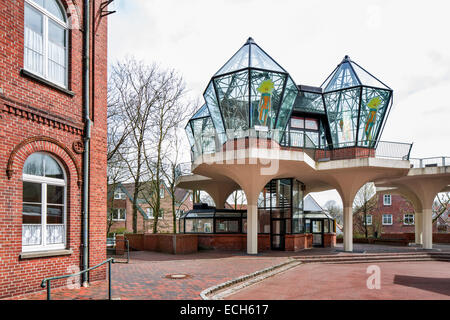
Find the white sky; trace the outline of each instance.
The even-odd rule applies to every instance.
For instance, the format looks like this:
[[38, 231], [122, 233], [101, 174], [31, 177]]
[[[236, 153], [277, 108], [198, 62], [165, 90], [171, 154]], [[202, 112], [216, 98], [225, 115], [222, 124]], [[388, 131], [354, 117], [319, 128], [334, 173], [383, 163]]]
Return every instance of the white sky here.
[[[249, 35], [288, 72], [297, 84], [320, 86], [346, 54], [394, 90], [394, 104], [381, 139], [387, 141], [414, 142], [412, 157], [450, 156], [450, 45], [450, 0], [416, 1], [363, 1], [235, 0], [116, 0], [110, 8], [118, 11], [109, 17], [109, 62], [113, 63], [129, 54], [148, 63], [157, 62], [162, 66], [176, 69], [182, 74], [193, 98], [200, 98], [211, 77], [245, 42]], [[322, 206], [329, 199], [341, 200], [335, 191], [313, 195]]]

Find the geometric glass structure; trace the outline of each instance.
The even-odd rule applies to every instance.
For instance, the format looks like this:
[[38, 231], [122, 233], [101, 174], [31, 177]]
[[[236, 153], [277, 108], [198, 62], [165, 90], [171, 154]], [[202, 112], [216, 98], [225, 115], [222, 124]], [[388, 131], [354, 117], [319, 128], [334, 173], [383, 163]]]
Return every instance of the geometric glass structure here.
[[393, 91], [387, 86], [356, 63], [346, 56], [343, 60], [321, 86], [323, 90], [323, 96], [334, 148], [357, 146], [373, 148], [376, 144], [380, 135], [383, 123], [389, 108], [392, 97]]
[[185, 128], [188, 138], [190, 144], [194, 153], [199, 154], [203, 152], [214, 151], [215, 143], [215, 130], [212, 119], [209, 112], [208, 108], [205, 104], [199, 109], [189, 121]]
[[322, 97], [322, 92], [321, 88], [310, 87], [301, 85], [299, 88], [299, 92], [294, 104], [294, 110], [302, 112], [314, 113], [325, 114], [325, 110], [324, 103]]
[[213, 123], [218, 133], [227, 133], [219, 136], [220, 143], [224, 143], [227, 138], [248, 137], [248, 129], [270, 131], [275, 129], [282, 130], [286, 128], [298, 90], [295, 84], [287, 72], [255, 43], [251, 37], [232, 57], [212, 78], [204, 93], [204, 97]]

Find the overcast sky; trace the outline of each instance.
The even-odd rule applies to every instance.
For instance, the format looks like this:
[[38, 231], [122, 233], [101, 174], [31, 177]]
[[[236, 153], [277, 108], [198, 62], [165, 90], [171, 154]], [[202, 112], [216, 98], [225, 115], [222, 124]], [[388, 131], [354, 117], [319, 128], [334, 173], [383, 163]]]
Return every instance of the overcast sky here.
[[[394, 90], [394, 104], [381, 139], [387, 141], [414, 142], [412, 157], [450, 156], [450, 17], [450, 0], [414, 1], [319, 1], [281, 0], [275, 1], [253, 0], [116, 0], [111, 8], [118, 11], [109, 17], [109, 62], [113, 63], [129, 54], [148, 63], [156, 62], [162, 66], [178, 70], [183, 76], [192, 97], [201, 97], [211, 77], [245, 42], [249, 36], [287, 70], [297, 84], [320, 86], [346, 54]], [[317, 196], [322, 206], [330, 196], [337, 201], [336, 193], [329, 192]]]

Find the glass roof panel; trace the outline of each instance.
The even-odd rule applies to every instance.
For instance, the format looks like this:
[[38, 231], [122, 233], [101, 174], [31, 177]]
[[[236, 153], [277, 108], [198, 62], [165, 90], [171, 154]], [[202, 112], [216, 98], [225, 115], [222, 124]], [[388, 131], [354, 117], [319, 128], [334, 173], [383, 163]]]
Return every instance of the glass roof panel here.
[[347, 60], [340, 64], [340, 65], [334, 73], [329, 77], [328, 82], [327, 81], [321, 86], [325, 88], [324, 91], [325, 92], [357, 86], [361, 84], [359, 81], [357, 76], [351, 66], [349, 61]]
[[288, 77], [286, 85], [282, 104], [280, 108], [276, 125], [276, 129], [283, 131], [286, 127], [288, 123], [291, 112], [293, 108], [293, 105], [298, 94], [298, 88], [290, 77]]
[[322, 95], [319, 93], [315, 93], [300, 91], [297, 96], [296, 99], [294, 106], [294, 110], [308, 112], [325, 113], [324, 106], [322, 98]]
[[252, 44], [250, 50], [251, 54], [250, 65], [251, 67], [264, 69], [277, 72], [282, 72], [287, 73], [280, 65], [261, 49], [258, 45], [254, 44]]
[[390, 89], [390, 88], [373, 76], [364, 69], [361, 67], [356, 63], [352, 61], [350, 62], [360, 81], [362, 85], [364, 85], [385, 89]]
[[235, 53], [235, 54], [214, 76], [225, 74], [234, 71], [249, 67], [249, 44], [245, 44], [239, 51]]
[[208, 108], [206, 104], [204, 104], [194, 115], [191, 119], [191, 120], [208, 116], [210, 116], [210, 114]]

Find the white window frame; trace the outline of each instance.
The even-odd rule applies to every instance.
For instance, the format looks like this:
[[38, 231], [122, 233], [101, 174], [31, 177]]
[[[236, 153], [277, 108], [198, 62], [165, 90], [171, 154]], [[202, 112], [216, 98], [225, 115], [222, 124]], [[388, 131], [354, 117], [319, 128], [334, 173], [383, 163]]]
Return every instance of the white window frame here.
[[[403, 215], [403, 224], [406, 225], [414, 225], [415, 223], [415, 214], [409, 213], [407, 213]], [[410, 216], [412, 217], [412, 221], [411, 223], [407, 223], [406, 220], [406, 216]]]
[[[126, 209], [124, 208], [113, 208], [111, 213], [112, 217], [112, 221], [125, 221], [126, 219]], [[118, 216], [119, 218], [115, 218], [114, 215], [114, 211], [117, 210], [118, 214]], [[120, 212], [121, 212], [125, 213], [123, 214], [123, 218], [120, 218], [121, 215]]]
[[[391, 194], [384, 194], [383, 197], [383, 205], [386, 206], [391, 206], [392, 204], [392, 198]], [[388, 199], [389, 199], [389, 201], [385, 201]]]
[[[24, 70], [31, 73], [43, 78], [48, 81], [62, 87], [66, 89], [68, 88], [68, 80], [69, 68], [68, 64], [69, 60], [69, 40], [68, 42], [69, 34], [69, 26], [67, 21], [68, 18], [65, 12], [61, 10], [66, 20], [66, 22], [62, 21], [44, 8], [40, 6], [34, 2], [30, 0], [25, 0], [25, 6], [28, 5], [32, 8], [36, 10], [43, 15], [43, 73], [41, 74], [33, 70], [27, 69], [25, 63], [25, 54], [24, 55]], [[49, 18], [53, 22], [64, 28], [65, 32], [65, 68], [64, 83], [59, 83], [49, 78], [48, 73], [48, 30]], [[53, 0], [58, 2], [59, 8], [63, 7], [59, 0]], [[25, 31], [25, 15], [24, 17], [24, 33]], [[25, 53], [25, 46], [25, 44], [23, 49]]]
[[[146, 211], [146, 213], [149, 218], [150, 219], [154, 219], [153, 210], [153, 208], [147, 208]], [[158, 219], [164, 218], [164, 212], [162, 208], [160, 208], [160, 215], [158, 215]]]
[[372, 225], [372, 216], [373, 215], [370, 214], [366, 215], [366, 218], [365, 225], [369, 226]]
[[[383, 214], [382, 219], [382, 224], [385, 225], [392, 225], [393, 223], [393, 215], [391, 214]], [[386, 222], [385, 221], [385, 217], [389, 217], [390, 219], [390, 223]]]
[[114, 199], [117, 200], [124, 200], [126, 198], [126, 194], [121, 190], [116, 190], [114, 193]]
[[[59, 160], [47, 153], [43, 152], [37, 152], [47, 155], [57, 162], [61, 169], [62, 170], [64, 179], [60, 179], [50, 178], [25, 174], [22, 174], [22, 181], [34, 183], [41, 184], [41, 230], [41, 245], [32, 245], [26, 246], [22, 244], [22, 252], [27, 252], [44, 251], [65, 249], [67, 242], [67, 180], [66, 173], [63, 166]], [[63, 199], [64, 203], [63, 210], [63, 223], [64, 227], [63, 238], [63, 243], [59, 244], [46, 244], [47, 238], [47, 185], [61, 186], [64, 187], [64, 194]], [[22, 206], [23, 204], [23, 196], [22, 198]]]
[[160, 189], [160, 198], [163, 199], [165, 195], [165, 188], [163, 185]]

